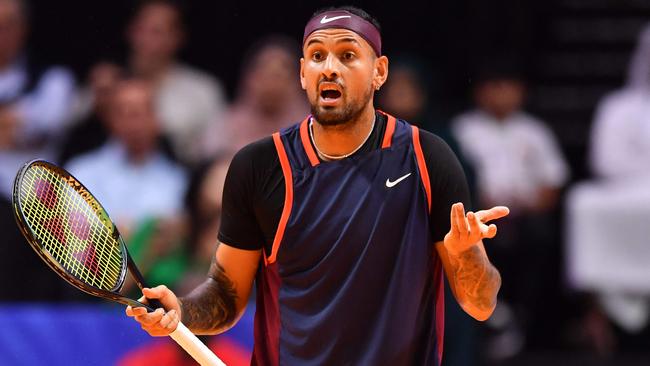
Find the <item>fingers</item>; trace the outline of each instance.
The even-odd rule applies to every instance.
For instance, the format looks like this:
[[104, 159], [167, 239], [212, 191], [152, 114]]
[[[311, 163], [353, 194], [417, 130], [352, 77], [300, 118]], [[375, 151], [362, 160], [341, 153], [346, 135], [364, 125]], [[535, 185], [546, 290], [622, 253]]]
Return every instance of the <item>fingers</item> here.
[[148, 312], [146, 308], [142, 307], [135, 307], [127, 306], [126, 311], [126, 315], [130, 317], [134, 317], [139, 315], [143, 315], [147, 313]]
[[497, 232], [497, 226], [493, 224], [490, 224], [487, 228], [486, 232], [483, 235], [484, 239], [485, 238], [491, 239], [495, 237]]
[[462, 236], [468, 234], [469, 230], [468, 222], [465, 217], [464, 207], [462, 203], [457, 203], [452, 206], [452, 225], [455, 225], [456, 231], [458, 233]]
[[[135, 308], [128, 306], [126, 310], [127, 315], [133, 317], [141, 326], [143, 330], [144, 330], [152, 336], [166, 336], [173, 332], [177, 327], [180, 320], [179, 314], [176, 310], [172, 310], [166, 313], [163, 309], [157, 309], [153, 312], [147, 313], [145, 308], [139, 307]], [[144, 314], [141, 314], [140, 310], [144, 310]]]
[[154, 325], [159, 322], [164, 317], [165, 313], [163, 309], [157, 309], [153, 312], [147, 313], [141, 315], [137, 315], [133, 318], [144, 326], [150, 326]]
[[470, 229], [469, 235], [472, 236], [476, 237], [478, 233], [479, 234], [482, 234], [481, 223], [475, 213], [471, 212], [467, 212], [467, 220], [469, 223], [469, 231]]
[[483, 210], [476, 212], [476, 214], [480, 221], [484, 223], [507, 216], [510, 212], [508, 207], [504, 206], [496, 206], [487, 210]]
[[160, 321], [159, 324], [165, 334], [166, 335], [172, 332], [176, 329], [178, 324], [180, 320], [178, 314], [175, 310], [171, 310], [171, 311], [164, 315]]

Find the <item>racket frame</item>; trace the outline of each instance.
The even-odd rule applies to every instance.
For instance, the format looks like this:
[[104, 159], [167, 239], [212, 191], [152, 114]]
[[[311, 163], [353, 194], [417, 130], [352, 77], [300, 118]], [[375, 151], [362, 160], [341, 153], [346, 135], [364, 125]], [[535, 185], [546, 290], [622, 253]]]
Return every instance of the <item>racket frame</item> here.
[[[118, 229], [102, 205], [82, 183], [70, 173], [56, 165], [40, 159], [36, 159], [28, 162], [19, 170], [14, 181], [12, 206], [17, 225], [29, 244], [39, 257], [53, 270], [69, 284], [84, 292], [94, 296], [103, 298], [134, 307], [144, 307], [153, 312], [151, 307], [136, 300], [121, 295], [121, 291], [128, 271], [140, 289], [146, 287], [144, 278], [132, 259], [120, 234]], [[81, 195], [93, 208], [104, 224], [110, 225], [112, 236], [117, 242], [122, 253], [122, 258], [127, 259], [122, 261], [119, 278], [115, 286], [110, 290], [105, 290], [89, 284], [79, 279], [62, 266], [52, 256], [49, 251], [45, 250], [37, 237], [30, 227], [24, 214], [20, 208], [21, 204], [20, 190], [26, 171], [36, 165], [40, 165], [55, 172], [67, 180], [67, 184]], [[153, 302], [154, 307], [161, 307], [159, 303]]]

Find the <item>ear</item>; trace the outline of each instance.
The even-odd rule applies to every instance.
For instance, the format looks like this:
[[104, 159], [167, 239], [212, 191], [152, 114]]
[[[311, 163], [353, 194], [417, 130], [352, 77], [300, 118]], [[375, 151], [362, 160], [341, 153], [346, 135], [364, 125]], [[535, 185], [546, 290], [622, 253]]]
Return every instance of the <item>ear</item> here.
[[306, 84], [304, 72], [304, 65], [305, 61], [304, 58], [300, 58], [300, 80], [301, 86], [303, 90], [306, 90]]
[[379, 90], [386, 81], [388, 76], [388, 70], [389, 62], [387, 56], [381, 56], [375, 59], [374, 71], [373, 80], [373, 86], [375, 90]]

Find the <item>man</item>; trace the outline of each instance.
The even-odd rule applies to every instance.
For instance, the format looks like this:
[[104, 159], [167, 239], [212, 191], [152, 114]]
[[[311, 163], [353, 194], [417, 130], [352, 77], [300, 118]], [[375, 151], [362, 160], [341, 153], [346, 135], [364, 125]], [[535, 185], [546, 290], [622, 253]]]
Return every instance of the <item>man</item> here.
[[57, 136], [66, 124], [68, 115], [73, 99], [74, 79], [71, 73], [63, 67], [44, 65], [41, 60], [28, 56], [26, 41], [30, 27], [28, 5], [25, 0], [0, 0], [0, 213], [0, 228], [4, 244], [0, 250], [0, 276], [21, 278], [27, 283], [34, 284], [34, 288], [28, 289], [24, 286], [8, 286], [0, 296], [0, 300], [24, 301], [29, 300], [54, 300], [60, 298], [60, 289], [57, 285], [57, 278], [47, 275], [47, 270], [30, 252], [18, 230], [12, 214], [11, 201], [13, 183], [16, 173], [25, 162], [37, 157], [49, 159], [53, 157]]
[[237, 88], [236, 97], [222, 121], [216, 121], [204, 135], [205, 150], [209, 156], [225, 151], [235, 152], [246, 145], [294, 123], [304, 117], [308, 110], [308, 105], [298, 83], [298, 66], [296, 61], [300, 47], [296, 41], [277, 35], [271, 35], [254, 43], [244, 57], [241, 76]]
[[[185, 42], [185, 24], [182, 8], [173, 0], [144, 0], [138, 5], [126, 31], [126, 36], [129, 49], [125, 68], [126, 72], [151, 83], [156, 91], [156, 108], [163, 131], [170, 141], [174, 155], [187, 165], [195, 165], [204, 158], [200, 142], [203, 132], [213, 123], [221, 123], [222, 115], [226, 108], [225, 94], [220, 82], [210, 75], [178, 61], [178, 54]], [[91, 78], [91, 86], [80, 95], [78, 119], [91, 115], [96, 107], [95, 103], [101, 103], [101, 96], [94, 94], [98, 91]], [[91, 77], [110, 71], [109, 65], [102, 61], [91, 72]]]
[[497, 332], [488, 343], [488, 357], [495, 359], [509, 358], [523, 350], [526, 343], [535, 343], [548, 324], [548, 310], [544, 303], [544, 294], [556, 292], [551, 267], [560, 260], [556, 257], [557, 248], [555, 212], [562, 188], [569, 178], [569, 169], [554, 135], [544, 122], [529, 114], [523, 109], [526, 94], [525, 85], [516, 60], [503, 53], [483, 62], [477, 78], [474, 97], [477, 107], [456, 117], [452, 123], [452, 130], [458, 140], [463, 155], [476, 168], [477, 194], [482, 205], [491, 205], [497, 202], [505, 204], [512, 210], [512, 214], [501, 223], [501, 235], [491, 245], [491, 257], [506, 278], [518, 279], [504, 282], [501, 292], [500, 303], [495, 319], [503, 319], [492, 324]]
[[[125, 230], [130, 232], [138, 222], [151, 217], [170, 217], [180, 213], [187, 182], [186, 174], [181, 167], [164, 156], [159, 149], [160, 126], [155, 112], [153, 91], [149, 84], [141, 80], [133, 79], [120, 81], [112, 88], [106, 120], [110, 137], [104, 145], [97, 149], [74, 158], [65, 166], [69, 171], [84, 182], [103, 203]], [[150, 187], [156, 187], [155, 194]]]
[[496, 226], [483, 223], [508, 214], [505, 206], [465, 215], [462, 202], [452, 206], [450, 227], [449, 208], [452, 202], [468, 200], [462, 169], [446, 145], [439, 139], [373, 109], [373, 92], [381, 87], [388, 77], [388, 58], [381, 55], [381, 40], [378, 23], [361, 9], [346, 7], [317, 12], [305, 28], [300, 73], [301, 84], [311, 104], [312, 115], [301, 123], [245, 147], [233, 159], [225, 183], [220, 241], [208, 280], [180, 300], [163, 286], [142, 291], [146, 297], [159, 299], [167, 309], [147, 314], [142, 308], [127, 308], [127, 315], [134, 316], [151, 335], [166, 335], [175, 328], [179, 318], [195, 333], [219, 333], [232, 326], [244, 310], [256, 273], [257, 295], [254, 365], [349, 365], [408, 364], [439, 365], [441, 361], [443, 318], [443, 265], [462, 307], [480, 321], [490, 317], [501, 277], [487, 259], [480, 239], [495, 236]]

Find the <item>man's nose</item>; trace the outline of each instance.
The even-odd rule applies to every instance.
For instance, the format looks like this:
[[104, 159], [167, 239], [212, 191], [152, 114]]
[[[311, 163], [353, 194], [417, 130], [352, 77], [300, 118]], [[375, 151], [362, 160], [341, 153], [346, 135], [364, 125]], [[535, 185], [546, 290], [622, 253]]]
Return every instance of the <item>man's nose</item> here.
[[335, 55], [330, 53], [327, 57], [324, 63], [323, 74], [328, 79], [334, 79], [340, 75], [340, 63], [338, 59]]

